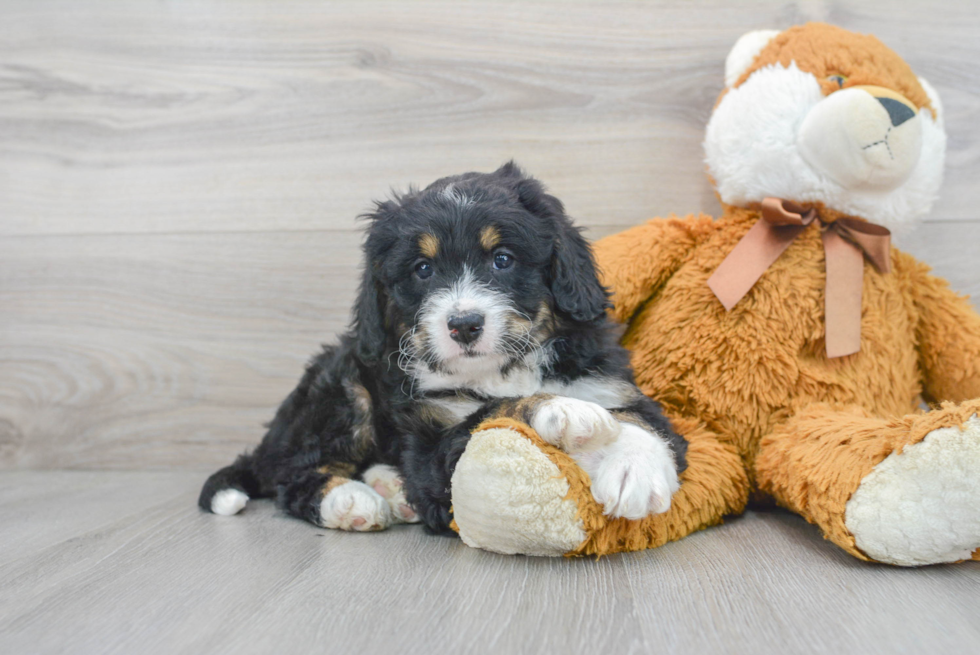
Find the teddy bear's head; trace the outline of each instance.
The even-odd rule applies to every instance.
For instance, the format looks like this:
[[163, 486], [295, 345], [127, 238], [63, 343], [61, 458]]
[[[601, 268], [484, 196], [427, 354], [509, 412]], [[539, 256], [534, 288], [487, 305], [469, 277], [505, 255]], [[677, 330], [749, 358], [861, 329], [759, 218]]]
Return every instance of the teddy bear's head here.
[[819, 203], [829, 208], [893, 228], [927, 214], [941, 185], [946, 140], [939, 97], [933, 88], [880, 40], [825, 24], [811, 23], [780, 32], [764, 30], [747, 33], [739, 39], [726, 59], [725, 87], [708, 124], [705, 142], [707, 167], [723, 203], [744, 206], [773, 196], [804, 203]]

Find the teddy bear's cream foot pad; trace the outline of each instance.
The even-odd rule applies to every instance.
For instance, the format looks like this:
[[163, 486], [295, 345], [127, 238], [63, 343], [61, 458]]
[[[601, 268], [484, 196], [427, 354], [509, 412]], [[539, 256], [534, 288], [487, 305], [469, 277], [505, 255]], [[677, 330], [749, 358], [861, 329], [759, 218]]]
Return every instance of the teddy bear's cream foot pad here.
[[864, 479], [846, 505], [846, 527], [854, 535], [857, 547], [876, 561], [905, 566], [913, 566], [958, 561], [970, 558], [980, 545], [980, 421], [975, 414], [960, 428], [950, 427], [933, 430], [921, 442], [905, 447], [901, 453], [893, 453], [874, 468]]
[[587, 538], [580, 520], [576, 516], [578, 505], [568, 497], [569, 485], [555, 464], [536, 446], [517, 431], [506, 428], [490, 428], [475, 432], [455, 469], [452, 482], [454, 504], [468, 507], [464, 520], [457, 515], [456, 524], [461, 538], [467, 545], [505, 554], [559, 556], [573, 550]]

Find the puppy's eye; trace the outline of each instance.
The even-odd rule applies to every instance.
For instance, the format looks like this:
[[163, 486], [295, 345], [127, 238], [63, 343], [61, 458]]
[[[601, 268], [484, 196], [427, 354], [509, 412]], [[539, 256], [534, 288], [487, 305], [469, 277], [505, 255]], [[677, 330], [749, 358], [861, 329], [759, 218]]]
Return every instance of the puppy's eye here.
[[827, 77], [826, 79], [837, 84], [839, 89], [841, 87], [842, 89], [848, 78], [845, 76], [839, 74], [835, 74]]
[[513, 265], [515, 258], [511, 254], [504, 252], [499, 252], [494, 255], [493, 262], [493, 267], [498, 270], [503, 270], [509, 268]]
[[415, 274], [421, 279], [426, 279], [432, 276], [434, 271], [433, 267], [431, 263], [427, 261], [420, 261], [415, 266]]

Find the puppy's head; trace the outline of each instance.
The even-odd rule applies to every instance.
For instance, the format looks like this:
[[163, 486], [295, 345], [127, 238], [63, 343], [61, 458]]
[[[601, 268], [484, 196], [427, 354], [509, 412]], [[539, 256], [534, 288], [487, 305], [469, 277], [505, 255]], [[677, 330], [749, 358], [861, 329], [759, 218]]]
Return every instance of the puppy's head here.
[[589, 245], [565, 215], [562, 204], [511, 162], [490, 174], [472, 173], [440, 179], [421, 191], [416, 190], [377, 205], [370, 218], [365, 250], [365, 271], [355, 312], [355, 327], [360, 357], [372, 362], [398, 343], [403, 366], [452, 373], [489, 366], [504, 366], [522, 358], [548, 338], [559, 324], [590, 324], [604, 319], [608, 293], [599, 283]]

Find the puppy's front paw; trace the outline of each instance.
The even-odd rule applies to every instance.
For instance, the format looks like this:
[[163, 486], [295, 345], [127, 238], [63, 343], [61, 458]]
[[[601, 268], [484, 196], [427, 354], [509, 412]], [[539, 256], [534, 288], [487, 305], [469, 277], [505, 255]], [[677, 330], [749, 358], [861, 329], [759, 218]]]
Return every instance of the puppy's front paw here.
[[385, 499], [390, 508], [394, 522], [409, 523], [416, 523], [421, 520], [417, 514], [407, 502], [403, 487], [403, 482], [396, 469], [388, 465], [378, 464], [366, 470], [362, 476], [365, 483], [372, 488]]
[[320, 503], [320, 523], [323, 527], [352, 531], [375, 531], [385, 529], [392, 521], [391, 511], [387, 501], [368, 485], [357, 481], [347, 481], [331, 489]]
[[559, 447], [569, 453], [595, 450], [614, 442], [620, 434], [620, 423], [605, 409], [595, 403], [561, 396], [557, 396], [543, 402], [537, 407], [530, 425], [546, 442]]
[[589, 471], [593, 479], [592, 492], [596, 501], [602, 504], [606, 515], [631, 519], [641, 519], [650, 514], [666, 512], [670, 508], [671, 496], [680, 488], [674, 460], [667, 445], [658, 437], [633, 424], [624, 424], [618, 442], [599, 452], [594, 471]]

